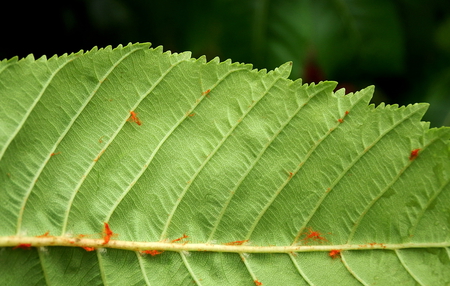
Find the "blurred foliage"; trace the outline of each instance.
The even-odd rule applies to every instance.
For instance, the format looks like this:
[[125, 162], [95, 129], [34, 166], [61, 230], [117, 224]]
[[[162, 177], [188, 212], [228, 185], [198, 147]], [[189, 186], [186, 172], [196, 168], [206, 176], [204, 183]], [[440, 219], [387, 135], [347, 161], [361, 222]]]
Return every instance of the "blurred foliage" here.
[[49, 7], [40, 2], [11, 8], [12, 13], [18, 13], [13, 23], [9, 17], [3, 17], [0, 24], [3, 42], [0, 48], [0, 58], [23, 57], [30, 53], [38, 57], [44, 54], [48, 55], [87, 50], [95, 46], [126, 44], [130, 42], [151, 42], [153, 46], [162, 45], [173, 52], [192, 51], [195, 58], [205, 54], [209, 60], [218, 55], [223, 60], [229, 58], [240, 62], [253, 63], [256, 68], [272, 69], [288, 61], [294, 61], [292, 80], [301, 77], [306, 82], [317, 82], [321, 80], [335, 80], [348, 91], [355, 91], [372, 84], [376, 85], [375, 103], [382, 102], [404, 104], [429, 101], [432, 105], [424, 120], [431, 120], [433, 126], [450, 125], [450, 2], [446, 0], [419, 1], [415, 0], [235, 0], [152, 1], [137, 0], [82, 0], [76, 1], [60, 1], [58, 7]]

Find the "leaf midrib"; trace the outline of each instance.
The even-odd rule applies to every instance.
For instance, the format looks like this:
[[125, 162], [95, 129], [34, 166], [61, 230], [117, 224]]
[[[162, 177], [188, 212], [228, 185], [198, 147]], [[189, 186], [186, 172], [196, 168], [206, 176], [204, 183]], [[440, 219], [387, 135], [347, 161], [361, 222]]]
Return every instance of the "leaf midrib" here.
[[443, 248], [450, 247], [450, 242], [402, 243], [392, 244], [386, 243], [349, 244], [331, 245], [298, 245], [294, 246], [290, 245], [280, 246], [260, 246], [252, 245], [252, 241], [241, 245], [214, 244], [206, 243], [185, 243], [161, 241], [155, 242], [143, 242], [116, 240], [112, 238], [106, 246], [103, 239], [97, 239], [81, 238], [62, 236], [42, 236], [38, 237], [16, 236], [4, 236], [0, 238], [0, 247], [13, 247], [22, 244], [31, 244], [32, 247], [52, 247], [56, 246], [73, 247], [82, 247], [109, 248], [133, 251], [150, 250], [154, 250], [173, 251], [178, 252], [183, 251], [243, 253], [287, 253], [310, 252], [325, 252], [337, 249], [342, 251], [351, 250], [383, 250], [412, 249]]

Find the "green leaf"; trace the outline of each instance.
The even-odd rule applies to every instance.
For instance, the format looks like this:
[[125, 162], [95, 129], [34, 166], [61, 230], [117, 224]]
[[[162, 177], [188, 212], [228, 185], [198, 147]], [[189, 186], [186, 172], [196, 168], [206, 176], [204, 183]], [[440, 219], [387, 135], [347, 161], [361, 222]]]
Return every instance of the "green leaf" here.
[[[335, 82], [307, 85], [288, 79], [292, 63], [285, 64], [271, 72], [252, 70], [252, 66], [220, 60], [191, 59], [189, 53], [173, 54], [149, 48], [149, 44], [131, 44], [125, 47], [98, 49], [59, 57], [0, 61], [0, 248], [0, 285], [46, 284], [51, 285], [143, 285], [254, 285], [260, 282], [264, 285], [399, 285], [444, 285], [450, 283], [450, 128], [432, 128], [420, 120], [427, 107], [425, 103], [405, 107], [368, 105], [373, 92], [373, 86], [346, 96], [344, 89], [334, 92]], [[330, 250], [341, 250], [340, 254], [330, 258]], [[105, 222], [115, 235], [107, 235]], [[130, 118], [130, 111], [136, 112], [138, 119]], [[94, 247], [95, 251], [87, 251], [81, 247]]]

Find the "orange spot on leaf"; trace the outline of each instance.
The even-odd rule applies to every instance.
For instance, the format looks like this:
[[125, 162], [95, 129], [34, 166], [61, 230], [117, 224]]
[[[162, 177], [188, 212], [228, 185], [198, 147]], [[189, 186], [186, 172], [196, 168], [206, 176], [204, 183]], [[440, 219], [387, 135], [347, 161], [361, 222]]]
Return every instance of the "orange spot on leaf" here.
[[419, 148], [417, 149], [412, 150], [410, 155], [409, 160], [413, 160], [418, 157], [418, 154], [420, 150]]
[[208, 95], [211, 90], [210, 89], [206, 90], [206, 91], [202, 93], [202, 96]]
[[37, 237], [49, 237], [50, 235], [49, 236], [49, 231], [48, 231], [42, 235], [36, 236]]
[[111, 230], [108, 223], [105, 222], [104, 224], [103, 235], [104, 242], [103, 243], [104, 245], [108, 243], [109, 243], [111, 237], [114, 233]]
[[81, 247], [84, 249], [89, 252], [92, 251], [96, 250], [95, 249], [94, 247]]
[[51, 157], [62, 153], [60, 152], [56, 152], [58, 153], [51, 153], [50, 155]]
[[259, 286], [262, 285], [264, 284], [258, 281], [259, 280], [254, 280], [255, 285]]
[[225, 243], [225, 245], [241, 245], [249, 241], [250, 240], [242, 240], [240, 241], [236, 241]]
[[183, 234], [183, 236], [179, 238], [175, 239], [171, 241], [173, 243], [181, 240], [188, 237], [186, 234]]
[[[387, 248], [386, 247], [383, 243], [378, 243], [372, 242], [374, 243], [369, 243], [367, 244], [373, 247], [376, 247], [374, 246], [378, 245], [383, 248]], [[364, 245], [361, 247], [366, 247]]]
[[339, 250], [332, 250], [329, 252], [329, 256], [334, 259], [340, 256], [341, 251]]
[[139, 118], [138, 118], [136, 113], [134, 111], [130, 111], [130, 116], [127, 121], [131, 122], [135, 122], [136, 124], [141, 125], [142, 123]]
[[104, 153], [106, 149], [102, 150], [99, 154], [93, 161], [97, 162], [103, 154]]
[[23, 249], [29, 249], [31, 248], [31, 244], [20, 244], [13, 248], [13, 250], [20, 248]]
[[155, 256], [160, 254], [164, 252], [165, 251], [151, 250], [143, 250], [145, 251], [140, 251], [141, 254], [148, 254], [152, 256]]
[[307, 243], [311, 240], [317, 241], [324, 240], [322, 241], [326, 241], [328, 240], [320, 235], [322, 235], [321, 233], [317, 231], [313, 231], [311, 227], [309, 227], [307, 233], [305, 233], [306, 237], [301, 240], [304, 240], [306, 244]]

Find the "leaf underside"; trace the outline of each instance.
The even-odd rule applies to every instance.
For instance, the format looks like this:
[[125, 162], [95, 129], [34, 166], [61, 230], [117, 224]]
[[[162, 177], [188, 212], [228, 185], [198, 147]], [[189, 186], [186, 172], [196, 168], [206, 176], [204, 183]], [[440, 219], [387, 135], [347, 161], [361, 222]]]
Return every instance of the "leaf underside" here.
[[[4, 60], [0, 62], [0, 239], [43, 236], [101, 238], [105, 221], [115, 234], [110, 239], [128, 242], [169, 242], [185, 235], [189, 237], [174, 243], [220, 245], [235, 242], [253, 246], [361, 245], [361, 249], [343, 251], [333, 259], [327, 251], [268, 253], [169, 251], [153, 256], [130, 250], [102, 248], [89, 252], [79, 247], [50, 246], [27, 249], [4, 247], [0, 249], [0, 285], [94, 285], [99, 284], [120, 285], [254, 285], [260, 282], [264, 285], [445, 285], [450, 283], [450, 128], [429, 129], [429, 124], [420, 121], [427, 108], [427, 104], [416, 104], [405, 107], [368, 105], [373, 92], [373, 86], [351, 95], [335, 89], [337, 83], [329, 82], [307, 85], [287, 79], [292, 65], [288, 63], [271, 72], [252, 70], [252, 65], [191, 58], [189, 53], [173, 54], [160, 48], [149, 49], [149, 44], [131, 44], [125, 47], [98, 49], [61, 56]], [[398, 248], [370, 249], [374, 244], [406, 246]], [[424, 248], [405, 247], [420, 243]]]

